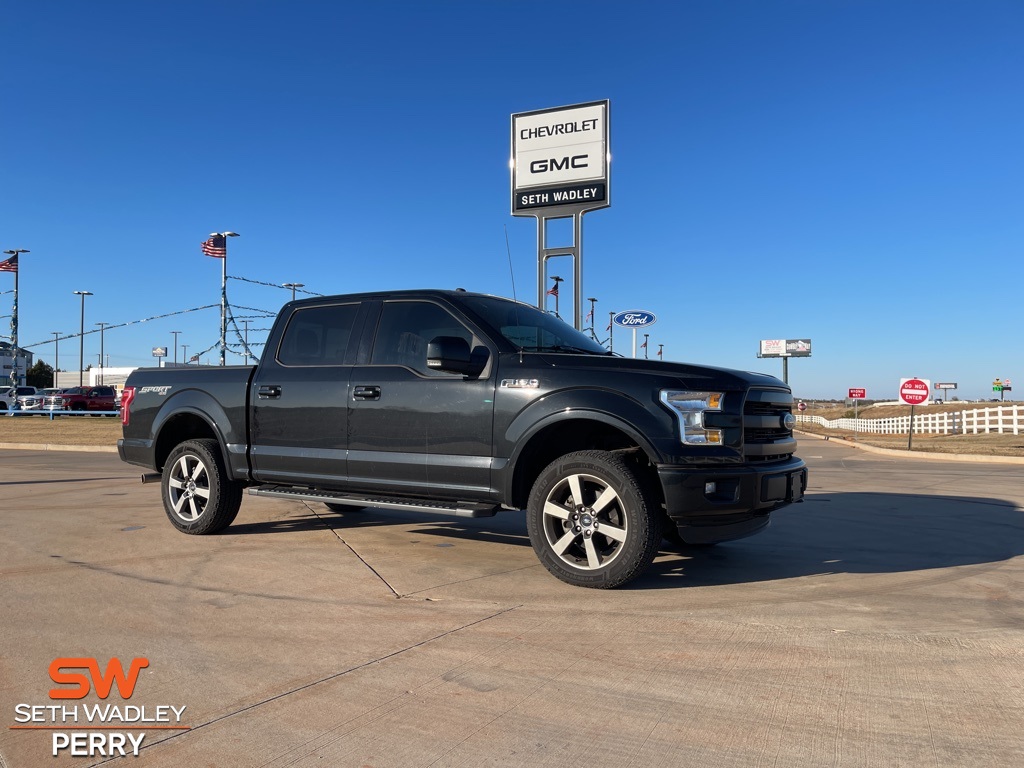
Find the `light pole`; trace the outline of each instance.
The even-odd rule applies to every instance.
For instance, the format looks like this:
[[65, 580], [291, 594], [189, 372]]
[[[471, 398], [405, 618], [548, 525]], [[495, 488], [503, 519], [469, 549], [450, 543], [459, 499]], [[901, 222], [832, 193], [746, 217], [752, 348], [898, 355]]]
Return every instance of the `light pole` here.
[[102, 322], [94, 323], [100, 327], [101, 337], [100, 364], [100, 385], [104, 384], [104, 376], [105, 372], [104, 359], [104, 331], [108, 323]]
[[93, 295], [93, 293], [88, 291], [73, 291], [74, 294], [81, 296], [80, 343], [80, 365], [79, 386], [83, 386], [84, 364], [84, 309], [85, 297]]
[[171, 331], [174, 337], [174, 362], [175, 368], [177, 365], [178, 335], [182, 333], [181, 331]]
[[302, 283], [285, 283], [281, 286], [285, 288], [290, 288], [292, 293], [292, 301], [296, 300], [296, 288], [302, 288], [306, 285]]
[[237, 232], [225, 231], [210, 233], [208, 240], [202, 244], [202, 250], [207, 255], [222, 259], [221, 311], [220, 338], [220, 366], [226, 366], [226, 360], [227, 299], [226, 286], [227, 270], [226, 266], [227, 258], [227, 238], [241, 236]]
[[182, 344], [183, 356], [183, 360], [185, 365], [188, 365], [189, 360], [188, 362], [187, 351], [188, 345], [186, 344]]
[[59, 365], [59, 344], [58, 339], [61, 332], [57, 331], [58, 332], [51, 332], [55, 337], [54, 341], [55, 343], [55, 358], [53, 378], [52, 386], [55, 388], [58, 386], [57, 381], [58, 381]]
[[251, 356], [250, 351], [248, 345], [248, 326], [250, 321], [247, 319], [243, 320], [244, 330], [244, 348], [245, 362], [247, 365]]
[[[4, 261], [5, 265], [9, 264], [14, 275], [13, 304], [11, 319], [12, 361], [11, 380], [11, 387], [17, 387], [20, 382], [18, 374], [18, 292], [19, 254], [31, 252], [26, 249], [10, 249], [3, 252], [9, 255], [10, 259]], [[5, 266], [5, 271], [9, 268]]]

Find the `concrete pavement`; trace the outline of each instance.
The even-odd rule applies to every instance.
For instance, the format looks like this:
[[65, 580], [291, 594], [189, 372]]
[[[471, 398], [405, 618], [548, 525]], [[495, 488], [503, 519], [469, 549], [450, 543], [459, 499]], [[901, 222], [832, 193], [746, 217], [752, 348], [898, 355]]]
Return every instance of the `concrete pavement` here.
[[[6, 450], [0, 457], [0, 708], [7, 726], [0, 735], [0, 765], [106, 764], [104, 757], [51, 757], [54, 730], [16, 728], [18, 705], [51, 705], [49, 666], [58, 657], [149, 659], [129, 700], [114, 690], [107, 704], [186, 708], [173, 728], [146, 729], [139, 756], [118, 760], [156, 766], [732, 766], [1019, 766], [1024, 760], [1024, 467], [877, 456], [831, 441], [802, 441], [801, 453], [812, 468], [807, 502], [778, 513], [770, 530], [749, 539], [680, 554], [666, 547], [648, 575], [624, 589], [602, 592], [567, 587], [536, 562], [520, 515], [454, 520], [394, 512], [331, 513], [316, 505], [246, 497], [238, 521], [221, 536], [191, 537], [174, 532], [161, 509], [158, 487], [138, 484], [138, 472], [110, 455]], [[78, 703], [100, 703], [94, 692]]]

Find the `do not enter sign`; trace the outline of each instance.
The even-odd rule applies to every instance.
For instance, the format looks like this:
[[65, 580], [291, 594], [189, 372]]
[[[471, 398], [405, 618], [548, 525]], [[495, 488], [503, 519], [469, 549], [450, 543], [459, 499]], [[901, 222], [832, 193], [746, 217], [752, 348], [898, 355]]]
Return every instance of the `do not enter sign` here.
[[900, 380], [899, 398], [903, 403], [911, 405], [927, 405], [930, 401], [930, 396], [931, 384], [930, 380], [926, 380], [914, 378], [904, 378]]

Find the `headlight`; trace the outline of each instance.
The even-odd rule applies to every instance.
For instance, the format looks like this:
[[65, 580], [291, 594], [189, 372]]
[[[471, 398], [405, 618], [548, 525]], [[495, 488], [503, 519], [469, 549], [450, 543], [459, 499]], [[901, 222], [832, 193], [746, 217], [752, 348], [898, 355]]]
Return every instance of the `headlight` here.
[[696, 391], [662, 390], [659, 399], [676, 414], [680, 428], [681, 441], [688, 445], [721, 445], [723, 441], [722, 431], [716, 428], [712, 429], [706, 428], [704, 416], [707, 411], [720, 411], [724, 394], [720, 392]]

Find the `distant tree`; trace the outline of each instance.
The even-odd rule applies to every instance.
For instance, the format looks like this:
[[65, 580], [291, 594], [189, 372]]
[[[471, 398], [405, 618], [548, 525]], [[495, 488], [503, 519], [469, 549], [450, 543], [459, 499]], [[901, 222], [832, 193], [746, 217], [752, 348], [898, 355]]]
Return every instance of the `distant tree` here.
[[47, 364], [42, 360], [38, 360], [26, 373], [26, 385], [41, 388], [49, 387], [53, 386], [54, 376], [53, 368]]

